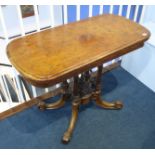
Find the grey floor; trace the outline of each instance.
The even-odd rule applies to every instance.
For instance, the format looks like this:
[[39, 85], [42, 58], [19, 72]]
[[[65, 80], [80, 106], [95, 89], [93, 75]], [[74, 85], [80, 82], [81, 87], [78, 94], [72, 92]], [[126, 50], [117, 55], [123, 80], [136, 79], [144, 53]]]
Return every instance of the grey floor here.
[[[71, 142], [67, 145], [61, 144], [61, 138], [64, 132], [67, 127], [68, 121], [70, 117], [70, 112], [71, 108], [69, 102], [66, 107], [58, 110], [40, 112], [35, 106], [6, 119], [0, 122], [0, 148], [104, 148], [155, 148], [155, 94], [149, 89], [120, 67], [116, 69], [107, 73], [103, 77], [103, 82], [102, 87], [103, 91], [102, 97], [109, 101], [120, 99], [124, 102], [124, 108], [121, 110], [105, 110], [98, 107], [92, 102], [87, 106], [80, 107], [80, 112], [79, 117]], [[56, 98], [52, 99], [56, 101]]]

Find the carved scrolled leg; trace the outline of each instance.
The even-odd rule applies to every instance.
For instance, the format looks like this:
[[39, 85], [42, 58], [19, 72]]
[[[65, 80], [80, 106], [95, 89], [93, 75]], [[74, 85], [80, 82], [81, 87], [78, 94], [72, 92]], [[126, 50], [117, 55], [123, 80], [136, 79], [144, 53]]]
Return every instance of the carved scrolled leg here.
[[39, 103], [38, 104], [38, 108], [42, 110], [49, 109], [57, 109], [63, 107], [68, 96], [68, 94], [66, 93], [69, 86], [66, 80], [65, 82], [64, 80], [63, 85], [63, 91], [64, 91], [61, 98], [57, 101], [53, 103], [47, 104], [42, 101], [38, 101]]
[[121, 101], [109, 102], [102, 100], [99, 92], [96, 92], [94, 96], [95, 100], [97, 105], [105, 109], [120, 109], [124, 106], [123, 105]]
[[78, 117], [79, 105], [80, 107], [81, 100], [79, 96], [79, 91], [78, 80], [78, 76], [76, 76], [75, 78], [74, 76], [74, 80], [73, 91], [74, 99], [72, 103], [72, 114], [68, 128], [64, 134], [62, 140], [62, 142], [66, 144], [67, 143], [70, 141], [75, 125]]
[[76, 102], [76, 101], [72, 103], [72, 115], [70, 121], [69, 126], [67, 130], [64, 134], [62, 140], [62, 142], [66, 144], [67, 143], [70, 141], [73, 131], [75, 127], [76, 122], [78, 117], [79, 106], [79, 102]]
[[51, 109], [57, 109], [63, 107], [65, 103], [65, 98], [66, 98], [64, 94], [58, 101], [53, 103], [47, 104], [42, 101], [39, 101], [39, 102], [38, 106], [40, 110]]
[[95, 100], [97, 105], [103, 108], [108, 109], [121, 109], [123, 107], [123, 103], [121, 101], [109, 102], [105, 101], [101, 99], [101, 92], [100, 94], [101, 90], [100, 92], [101, 88], [101, 82], [102, 70], [102, 66], [99, 66], [98, 69], [96, 83], [96, 89], [94, 93], [93, 92], [93, 97]]

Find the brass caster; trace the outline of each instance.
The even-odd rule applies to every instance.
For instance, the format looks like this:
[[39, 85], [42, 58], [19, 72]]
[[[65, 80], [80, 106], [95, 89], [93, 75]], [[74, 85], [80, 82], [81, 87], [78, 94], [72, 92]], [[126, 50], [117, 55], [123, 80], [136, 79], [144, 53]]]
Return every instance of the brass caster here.
[[40, 102], [39, 101], [38, 108], [38, 109], [44, 111], [46, 109], [46, 105], [44, 103]]
[[67, 132], [65, 132], [63, 137], [62, 140], [63, 145], [64, 144], [68, 144], [70, 141], [71, 137], [71, 133]]
[[118, 109], [122, 109], [123, 107], [123, 103], [120, 101], [116, 101], [115, 104], [115, 108]]

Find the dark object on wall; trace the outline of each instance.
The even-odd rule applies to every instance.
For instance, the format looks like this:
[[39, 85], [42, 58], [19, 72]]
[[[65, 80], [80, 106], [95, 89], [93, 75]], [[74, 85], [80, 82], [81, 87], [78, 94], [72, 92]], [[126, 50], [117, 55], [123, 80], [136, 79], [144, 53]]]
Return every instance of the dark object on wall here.
[[21, 7], [22, 16], [23, 18], [31, 16], [34, 16], [34, 9], [33, 5], [23, 5], [19, 6]]

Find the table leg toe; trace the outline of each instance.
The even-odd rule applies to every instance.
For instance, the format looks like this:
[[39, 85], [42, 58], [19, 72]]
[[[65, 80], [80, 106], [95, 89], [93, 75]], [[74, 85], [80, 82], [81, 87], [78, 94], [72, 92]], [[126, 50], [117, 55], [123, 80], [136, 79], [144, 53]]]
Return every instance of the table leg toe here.
[[123, 108], [123, 103], [120, 101], [108, 102], [101, 99], [101, 97], [98, 97], [96, 100], [96, 104], [101, 107], [105, 109], [119, 109]]

